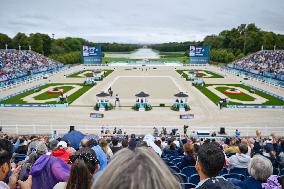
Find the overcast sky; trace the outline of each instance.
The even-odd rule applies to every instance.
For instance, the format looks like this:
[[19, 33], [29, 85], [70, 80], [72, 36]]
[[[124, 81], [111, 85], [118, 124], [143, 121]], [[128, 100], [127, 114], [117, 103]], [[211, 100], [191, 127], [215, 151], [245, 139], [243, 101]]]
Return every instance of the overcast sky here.
[[0, 33], [5, 33], [12, 37], [18, 32], [23, 32], [28, 34], [37, 32], [50, 34], [55, 33], [55, 38], [59, 38], [68, 36], [81, 37], [94, 42], [113, 42], [136, 43], [154, 43], [178, 41], [184, 41], [201, 40], [207, 35], [216, 34], [225, 29], [230, 29], [244, 23], [255, 23], [264, 30], [272, 31], [284, 34], [284, 0], [202, 0], [198, 1], [188, 0], [0, 0]]

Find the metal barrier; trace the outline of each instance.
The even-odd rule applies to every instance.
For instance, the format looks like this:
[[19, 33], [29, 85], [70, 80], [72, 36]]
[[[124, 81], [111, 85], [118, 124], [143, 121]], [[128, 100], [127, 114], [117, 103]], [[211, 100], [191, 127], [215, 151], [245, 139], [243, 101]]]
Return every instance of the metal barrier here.
[[[115, 128], [120, 129], [128, 134], [134, 133], [137, 134], [146, 134], [153, 133], [155, 127], [161, 132], [163, 127], [167, 128], [168, 133], [172, 131], [170, 130], [176, 128], [178, 129], [178, 133], [183, 134], [183, 125], [170, 126], [166, 126], [148, 125], [149, 126], [141, 125], [132, 126], [120, 125], [102, 125], [98, 126], [92, 125], [78, 125], [74, 124], [76, 129], [86, 134], [96, 134], [94, 133], [100, 134], [102, 127], [108, 129], [112, 132]], [[237, 129], [241, 132], [241, 136], [255, 136], [256, 130], [260, 130], [263, 136], [268, 136], [272, 133], [276, 133], [279, 136], [284, 136], [284, 131], [283, 126], [263, 127], [247, 125], [245, 126], [241, 126], [237, 128], [234, 126], [217, 126], [211, 125], [213, 126], [189, 126], [187, 134], [189, 134], [193, 131], [199, 131], [206, 130], [211, 132], [215, 132], [217, 133], [220, 129], [220, 127], [224, 127], [227, 135], [231, 136], [235, 136], [235, 130]], [[4, 133], [17, 134], [52, 134], [55, 129], [59, 135], [66, 134], [69, 130], [69, 124], [64, 125], [50, 124], [27, 125], [23, 124], [2, 124], [0, 125], [2, 128]]]
[[[22, 78], [14, 79], [15, 83], [9, 84], [2, 86], [0, 86], [0, 91], [3, 91], [9, 89], [14, 88], [21, 85], [26, 84], [43, 79], [44, 75], [48, 74], [49, 75], [51, 76], [58, 73], [63, 71], [69, 68], [69, 66], [63, 66], [63, 67], [55, 69], [56, 70], [51, 70], [40, 73], [34, 74], [36, 75], [26, 76]], [[3, 82], [5, 82], [4, 80]]]

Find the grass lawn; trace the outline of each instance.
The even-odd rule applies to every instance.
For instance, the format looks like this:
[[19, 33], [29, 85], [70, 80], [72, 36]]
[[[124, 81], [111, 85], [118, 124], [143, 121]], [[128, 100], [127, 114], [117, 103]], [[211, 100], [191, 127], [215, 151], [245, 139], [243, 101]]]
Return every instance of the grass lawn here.
[[66, 77], [79, 78], [85, 78], [82, 76], [78, 76], [81, 74], [85, 72], [91, 71], [93, 70], [84, 70], [77, 72]]
[[[85, 76], [81, 76], [79, 75], [85, 72], [92, 71], [94, 70], [84, 70], [77, 72], [66, 77], [79, 78], [85, 78], [86, 77], [86, 74], [84, 74]], [[101, 70], [104, 71], [105, 71], [105, 76], [104, 77], [108, 76], [109, 74], [113, 72], [113, 70]], [[100, 73], [100, 70], [98, 70], [99, 71]]]
[[112, 73], [114, 71], [112, 70], [104, 70], [105, 72], [104, 77], [106, 77]]
[[[31, 103], [23, 101], [22, 98], [23, 98], [30, 95], [34, 93], [34, 90], [31, 90], [26, 92], [15, 96], [6, 100], [0, 102], [2, 104], [42, 104], [42, 103]], [[95, 85], [84, 86], [83, 84], [71, 83], [70, 84], [66, 84], [66, 85], [72, 85], [72, 84], [77, 85], [83, 86], [82, 88], [78, 90], [74, 93], [69, 96], [68, 97], [68, 103], [70, 104], [78, 98], [83, 94], [93, 87]], [[63, 85], [59, 88], [70, 87], [68, 86], [64, 86], [65, 84], [64, 83], [53, 83], [49, 84], [46, 84], [36, 89], [41, 90], [46, 90], [51, 87], [54, 86]], [[55, 98], [54, 95], [55, 94], [48, 94], [44, 93], [42, 94], [37, 96], [38, 100], [46, 100], [50, 98]], [[48, 101], [50, 102], [43, 103], [44, 104], [59, 104], [55, 101]], [[69, 90], [71, 90], [70, 88]], [[57, 93], [56, 95], [58, 95]]]
[[188, 57], [182, 56], [180, 57], [163, 57], [159, 59], [149, 59], [152, 61], [174, 61], [182, 63], [188, 63], [189, 61]]
[[[41, 94], [34, 97], [35, 100], [45, 100], [53, 98], [57, 98], [62, 94], [51, 94], [46, 91], [47, 92], [41, 93]], [[75, 87], [69, 86], [61, 86], [63, 87], [58, 87], [58, 89], [64, 89], [64, 93], [69, 91]]]
[[[268, 100], [268, 101], [262, 104], [248, 104], [251, 105], [284, 105], [284, 101], [278, 99], [272, 96], [257, 90], [253, 89], [250, 87], [240, 84], [219, 84], [222, 85], [227, 85], [228, 87], [232, 86], [233, 87], [239, 87], [244, 89], [248, 91], [253, 90], [255, 91], [255, 95], [256, 94]], [[214, 85], [218, 85], [216, 84], [206, 84], [205, 87], [195, 86], [198, 89], [213, 102], [213, 103], [218, 104], [221, 98], [207, 88], [207, 86]], [[249, 105], [244, 102], [245, 103], [241, 103], [229, 102], [229, 105]], [[227, 95], [226, 93], [225, 95]], [[247, 99], [246, 101], [248, 101]]]
[[209, 70], [177, 70], [177, 72], [181, 75], [183, 73], [185, 74], [183, 74], [184, 79], [185, 78], [188, 78], [188, 74], [184, 73], [185, 72], [184, 71], [192, 72], [197, 71], [202, 71], [208, 73], [206, 74], [210, 74], [213, 76], [207, 77], [203, 77], [206, 78], [225, 78], [223, 76], [213, 72], [209, 71]]
[[208, 78], [225, 78], [221, 75], [208, 70], [200, 70], [206, 72], [207, 74], [211, 74], [213, 76], [209, 77], [205, 77]]
[[231, 94], [227, 94], [223, 92], [228, 89], [232, 89], [232, 87], [216, 87], [216, 91], [217, 90], [227, 96], [228, 98], [233, 99], [244, 101], [254, 101], [255, 99], [255, 98], [245, 93], [242, 93], [237, 95]]
[[103, 57], [103, 63], [106, 64], [104, 63], [109, 63], [119, 61], [138, 61], [143, 59], [135, 59], [123, 58], [119, 58], [107, 57]]
[[159, 52], [159, 55], [164, 58], [177, 57], [186, 57], [184, 56], [185, 52], [181, 51], [177, 51], [179, 52]]
[[106, 54], [130, 54], [136, 51], [129, 51], [127, 52], [103, 52]]
[[180, 74], [182, 77], [183, 75], [183, 78], [187, 79], [188, 78], [188, 74], [184, 73], [184, 70], [176, 70], [176, 72]]

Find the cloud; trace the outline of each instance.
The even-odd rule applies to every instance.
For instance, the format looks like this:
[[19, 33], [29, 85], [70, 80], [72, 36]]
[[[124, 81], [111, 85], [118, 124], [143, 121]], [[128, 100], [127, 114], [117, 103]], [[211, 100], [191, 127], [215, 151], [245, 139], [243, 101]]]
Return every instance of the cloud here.
[[217, 34], [223, 30], [232, 28], [244, 23], [255, 23], [263, 29], [280, 33], [284, 33], [284, 0], [278, 0], [271, 1], [263, 0], [213, 0], [194, 1], [192, 0], [140, 0], [106, 0], [102, 1], [98, 0], [51, 0], [47, 1], [39, 0], [11, 0], [1, 2], [0, 11], [0, 32], [9, 34], [12, 38], [17, 32], [33, 33], [38, 32], [46, 33], [50, 35], [54, 32], [56, 37], [61, 37], [72, 36], [85, 38], [92, 41], [107, 42], [155, 43], [175, 41], [183, 41], [202, 40], [206, 35]]

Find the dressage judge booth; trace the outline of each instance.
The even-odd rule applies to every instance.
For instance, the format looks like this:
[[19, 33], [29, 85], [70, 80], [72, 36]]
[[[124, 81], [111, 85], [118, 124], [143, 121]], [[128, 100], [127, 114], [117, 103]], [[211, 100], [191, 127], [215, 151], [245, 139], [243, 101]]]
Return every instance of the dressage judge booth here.
[[95, 109], [100, 111], [104, 111], [109, 110], [109, 109], [111, 106], [110, 102], [109, 101], [109, 97], [110, 95], [108, 93], [102, 92], [96, 95], [97, 99], [97, 103]]
[[140, 111], [144, 111], [146, 110], [147, 112], [147, 107], [149, 107], [149, 105], [147, 97], [151, 96], [150, 95], [146, 93], [142, 92], [139, 93], [135, 95], [137, 99], [136, 100], [136, 105], [135, 105], [138, 109]]

